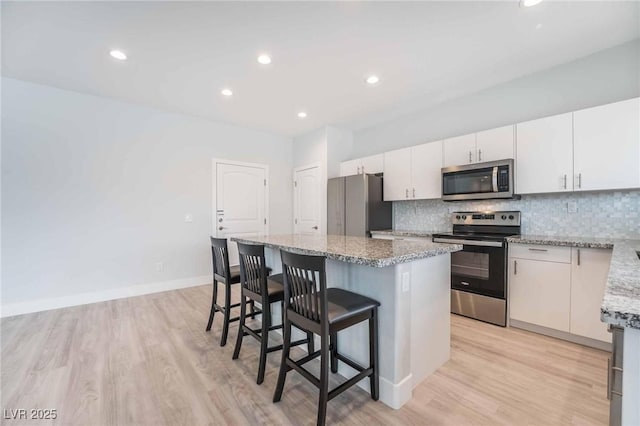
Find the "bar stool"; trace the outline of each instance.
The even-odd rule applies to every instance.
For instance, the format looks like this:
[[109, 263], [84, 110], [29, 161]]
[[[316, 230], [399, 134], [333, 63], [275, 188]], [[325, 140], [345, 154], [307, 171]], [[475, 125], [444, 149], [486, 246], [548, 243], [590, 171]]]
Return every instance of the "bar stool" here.
[[[216, 311], [223, 313], [223, 325], [220, 346], [225, 346], [227, 340], [229, 325], [232, 322], [238, 321], [240, 317], [230, 317], [230, 311], [234, 308], [239, 307], [241, 303], [231, 304], [231, 285], [236, 284], [240, 282], [240, 266], [229, 267], [229, 261], [227, 240], [224, 238], [218, 238], [210, 237], [211, 243], [213, 270], [213, 289], [212, 300], [209, 318], [206, 331], [210, 331]], [[219, 282], [225, 285], [225, 300], [223, 306], [217, 304], [218, 284]], [[262, 312], [256, 311], [253, 300], [250, 300], [251, 319]], [[267, 268], [267, 274], [271, 273], [271, 268]]]
[[[281, 251], [284, 288], [284, 339], [281, 365], [273, 401], [278, 402], [281, 398], [287, 373], [293, 369], [319, 388], [319, 402], [317, 418], [317, 425], [324, 425], [326, 420], [327, 402], [364, 378], [370, 377], [371, 398], [378, 401], [379, 393], [378, 339], [377, 316], [378, 302], [369, 298], [343, 289], [326, 287], [325, 257], [302, 255]], [[369, 322], [369, 367], [364, 367], [340, 354], [337, 347], [337, 332], [366, 320]], [[321, 345], [320, 350], [295, 361], [289, 357], [292, 325], [303, 330], [312, 332], [320, 335]], [[329, 392], [328, 386], [328, 373], [330, 361], [332, 372], [337, 372], [337, 361], [341, 361], [358, 371], [356, 375]], [[319, 379], [301, 366], [319, 356], [321, 364]]]
[[[283, 275], [279, 274], [268, 276], [263, 245], [257, 245], [237, 243], [239, 256], [240, 266], [241, 299], [240, 304], [240, 324], [233, 356], [234, 360], [238, 358], [244, 336], [249, 335], [261, 342], [257, 384], [261, 384], [264, 380], [266, 360], [267, 353], [283, 349], [283, 344], [268, 347], [269, 332], [283, 327], [282, 321], [279, 325], [272, 325], [271, 304], [277, 302], [283, 303], [284, 298]], [[246, 304], [249, 300], [260, 304], [262, 313], [261, 328], [253, 329], [246, 325]], [[309, 351], [313, 353], [313, 334], [308, 331], [306, 339], [291, 342], [291, 346], [307, 343]]]

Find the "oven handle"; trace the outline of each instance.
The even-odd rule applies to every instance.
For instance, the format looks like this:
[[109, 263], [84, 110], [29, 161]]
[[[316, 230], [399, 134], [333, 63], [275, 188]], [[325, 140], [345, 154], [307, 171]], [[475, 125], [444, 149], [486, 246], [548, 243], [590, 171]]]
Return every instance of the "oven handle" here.
[[459, 244], [475, 246], [501, 247], [503, 245], [501, 242], [489, 241], [465, 240], [461, 239], [434, 238], [433, 237], [433, 242]]

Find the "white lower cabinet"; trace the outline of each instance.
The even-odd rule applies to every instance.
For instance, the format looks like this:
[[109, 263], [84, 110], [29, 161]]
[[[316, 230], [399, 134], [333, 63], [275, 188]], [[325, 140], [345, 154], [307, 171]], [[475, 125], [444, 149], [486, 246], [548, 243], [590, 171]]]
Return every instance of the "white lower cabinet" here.
[[509, 282], [510, 300], [510, 318], [517, 320], [566, 332], [570, 330], [570, 289], [571, 268], [568, 263], [551, 262], [527, 259], [510, 258], [510, 278]]
[[611, 342], [611, 335], [607, 330], [607, 325], [600, 320], [600, 309], [603, 297], [612, 254], [610, 249], [595, 249], [573, 248], [572, 252], [571, 299], [571, 310], [570, 333], [607, 342]]
[[600, 322], [600, 308], [603, 298], [612, 250], [512, 244], [509, 250], [509, 298], [511, 319], [604, 342], [610, 342], [611, 338], [605, 323]]

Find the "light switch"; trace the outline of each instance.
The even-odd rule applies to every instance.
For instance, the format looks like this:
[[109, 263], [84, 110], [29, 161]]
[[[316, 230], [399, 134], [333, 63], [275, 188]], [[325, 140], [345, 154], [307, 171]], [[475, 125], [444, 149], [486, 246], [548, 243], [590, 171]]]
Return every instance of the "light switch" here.
[[184, 222], [189, 223], [193, 222], [193, 215], [189, 213], [186, 213], [184, 217]]

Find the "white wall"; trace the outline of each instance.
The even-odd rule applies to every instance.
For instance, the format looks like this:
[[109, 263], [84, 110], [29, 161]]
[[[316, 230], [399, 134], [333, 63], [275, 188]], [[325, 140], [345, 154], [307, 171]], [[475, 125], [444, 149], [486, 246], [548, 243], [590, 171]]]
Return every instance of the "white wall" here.
[[[273, 189], [290, 187], [292, 168], [292, 146], [289, 138], [192, 117], [170, 113], [99, 97], [3, 78], [2, 83], [2, 295], [3, 316], [14, 312], [123, 296], [122, 287], [137, 286], [129, 292], [134, 294], [158, 288], [148, 284], [165, 282], [164, 288], [183, 285], [205, 284], [210, 280], [211, 264], [208, 237], [211, 232], [211, 161], [212, 157], [251, 162], [268, 163], [270, 167], [270, 229], [272, 233], [290, 233], [292, 226], [292, 192]], [[193, 223], [184, 223], [185, 212], [193, 214]], [[156, 272], [156, 262], [164, 262], [164, 272]]]
[[508, 82], [471, 95], [454, 100], [389, 121], [355, 131], [354, 146], [351, 159], [414, 145], [542, 117], [640, 96], [640, 39], [636, 40], [557, 67]]
[[328, 178], [331, 178], [340, 176], [340, 163], [350, 158], [351, 153], [353, 149], [353, 131], [330, 126], [326, 126], [327, 136], [327, 174]]

